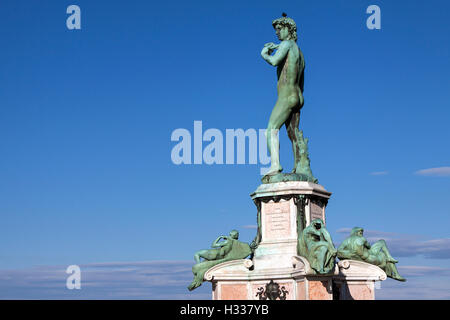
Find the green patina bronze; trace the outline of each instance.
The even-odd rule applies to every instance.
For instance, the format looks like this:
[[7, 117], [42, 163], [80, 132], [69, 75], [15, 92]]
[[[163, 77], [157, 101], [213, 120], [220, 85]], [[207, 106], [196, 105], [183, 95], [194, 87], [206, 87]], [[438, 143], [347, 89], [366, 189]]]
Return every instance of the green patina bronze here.
[[[213, 243], [211, 247], [214, 249], [202, 250], [198, 251], [194, 256], [196, 263], [192, 268], [194, 278], [192, 282], [188, 287], [190, 291], [200, 286], [204, 280], [204, 275], [207, 270], [218, 264], [232, 260], [243, 259], [249, 256], [253, 252], [248, 244], [238, 240], [239, 234], [238, 230], [232, 230], [228, 236], [220, 235]], [[200, 261], [202, 257], [204, 260]]]
[[262, 238], [261, 225], [261, 202], [257, 200], [254, 201], [254, 202], [257, 207], [257, 231], [256, 235], [254, 239], [251, 243], [250, 246], [253, 252], [252, 253], [256, 250], [260, 243]]
[[330, 234], [326, 229], [322, 220], [320, 219], [315, 219], [303, 230], [301, 238], [298, 241], [298, 254], [306, 258], [310, 264], [311, 268], [318, 274], [328, 274], [334, 270], [335, 262], [337, 251], [334, 246]]
[[[308, 152], [307, 139], [303, 138], [303, 132], [299, 130], [300, 115], [300, 111], [304, 103], [303, 93], [304, 85], [304, 73], [305, 63], [303, 55], [297, 44], [297, 28], [293, 19], [287, 17], [285, 13], [282, 17], [271, 22], [281, 43], [279, 44], [269, 43], [265, 44], [261, 52], [263, 59], [273, 66], [277, 66], [277, 83], [278, 99], [272, 111], [267, 129], [267, 143], [271, 158], [271, 166], [268, 173], [262, 179], [262, 183], [270, 183], [286, 181], [309, 181], [317, 183], [310, 169], [310, 162]], [[279, 153], [279, 144], [278, 131], [284, 124], [285, 126], [290, 140], [291, 140], [294, 154], [294, 168], [291, 174], [282, 174], [282, 168], [280, 164]], [[276, 49], [276, 54], [272, 54]]]
[[348, 259], [363, 261], [377, 266], [384, 270], [387, 276], [399, 281], [406, 281], [406, 279], [400, 276], [395, 264], [398, 263], [391, 255], [384, 240], [380, 240], [371, 245], [369, 243], [363, 236], [363, 228], [357, 227], [352, 229], [350, 237], [344, 240], [338, 249], [338, 256], [339, 260]]

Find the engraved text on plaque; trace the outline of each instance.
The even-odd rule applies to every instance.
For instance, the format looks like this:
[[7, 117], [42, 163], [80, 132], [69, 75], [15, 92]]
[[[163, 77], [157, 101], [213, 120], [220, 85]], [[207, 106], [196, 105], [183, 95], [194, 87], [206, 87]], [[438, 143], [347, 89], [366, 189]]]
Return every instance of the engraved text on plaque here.
[[264, 216], [265, 236], [266, 240], [274, 240], [286, 238], [291, 235], [290, 224], [291, 220], [290, 215], [290, 201], [281, 201], [279, 202], [270, 202], [264, 204]]

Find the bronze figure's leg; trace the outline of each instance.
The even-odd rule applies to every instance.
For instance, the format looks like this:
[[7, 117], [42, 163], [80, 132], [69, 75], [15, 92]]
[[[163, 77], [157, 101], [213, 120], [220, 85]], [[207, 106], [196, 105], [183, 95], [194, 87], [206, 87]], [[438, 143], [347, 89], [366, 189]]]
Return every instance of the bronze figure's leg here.
[[383, 252], [386, 257], [387, 262], [396, 263], [399, 261], [395, 259], [391, 256], [391, 255], [387, 247], [385, 240], [381, 240], [383, 239], [379, 240], [373, 244], [370, 251], [374, 251], [372, 252], [377, 255], [379, 251]]
[[200, 258], [204, 258], [207, 261], [213, 260], [217, 259], [219, 251], [219, 249], [211, 249], [207, 250], [201, 250], [195, 253], [194, 258], [194, 259], [196, 263], [201, 263]]
[[395, 265], [398, 261], [393, 258], [390, 253], [384, 240], [379, 240], [373, 244], [369, 252], [380, 260], [385, 260], [385, 266], [384, 270], [388, 276], [399, 281], [406, 281], [406, 279], [401, 276], [398, 271]]
[[299, 138], [299, 129], [300, 113], [300, 109], [296, 110], [294, 110], [290, 115], [288, 119], [285, 124], [287, 131], [288, 136], [292, 143], [292, 145], [294, 156], [294, 166], [292, 172], [293, 173], [297, 172], [296, 171], [297, 166], [300, 160]]
[[267, 130], [267, 143], [271, 158], [271, 167], [267, 175], [274, 175], [281, 172], [282, 170], [279, 159], [279, 140], [277, 134], [282, 125], [286, 122], [289, 117], [291, 112], [291, 108], [289, 108], [287, 101], [283, 101], [279, 98], [271, 114]]

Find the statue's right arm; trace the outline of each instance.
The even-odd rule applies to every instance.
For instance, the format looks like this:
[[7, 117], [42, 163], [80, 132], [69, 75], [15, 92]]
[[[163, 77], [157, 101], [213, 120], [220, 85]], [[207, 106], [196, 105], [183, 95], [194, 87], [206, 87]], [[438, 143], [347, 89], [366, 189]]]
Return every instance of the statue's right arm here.
[[287, 41], [282, 41], [279, 45], [277, 49], [277, 51], [272, 57], [269, 53], [270, 47], [266, 46], [262, 49], [261, 54], [264, 60], [265, 60], [270, 64], [273, 66], [278, 66], [280, 62], [282, 62], [286, 56], [289, 50], [290, 46], [289, 42]]
[[[227, 237], [222, 235], [223, 236], [219, 236], [216, 240], [215, 239], [211, 247], [214, 248], [218, 248], [222, 247], [228, 243], [228, 239]], [[223, 237], [226, 240], [222, 242], [219, 242]]]

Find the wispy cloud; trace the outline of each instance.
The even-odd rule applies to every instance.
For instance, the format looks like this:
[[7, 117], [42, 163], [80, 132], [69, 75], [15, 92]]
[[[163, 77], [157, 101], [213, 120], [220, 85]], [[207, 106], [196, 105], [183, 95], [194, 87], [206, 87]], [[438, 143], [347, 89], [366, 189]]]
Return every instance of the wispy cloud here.
[[[438, 259], [450, 259], [450, 238], [433, 239], [429, 240], [424, 240], [421, 236], [409, 234], [394, 233], [388, 232], [384, 232], [373, 230], [365, 230], [364, 235], [370, 243], [383, 239], [386, 240], [389, 249], [394, 257], [405, 257], [424, 256], [425, 258]], [[349, 235], [352, 228], [343, 228], [336, 230], [337, 233]]]
[[405, 272], [405, 268], [418, 269], [425, 269], [428, 267], [414, 266], [407, 266], [409, 267], [398, 268], [401, 275], [407, 278], [407, 282], [399, 282], [388, 278], [388, 280], [381, 282], [381, 287], [379, 290], [375, 290], [375, 295], [377, 300], [382, 300], [393, 299], [397, 300], [402, 299], [414, 300], [421, 299], [443, 299], [447, 300], [450, 299], [450, 277], [448, 276], [448, 272], [444, 275], [439, 272], [435, 274], [436, 270], [430, 270], [420, 275], [413, 275], [409, 272]]
[[450, 276], [450, 268], [446, 268], [433, 266], [398, 266], [398, 269], [401, 274], [405, 277], [423, 277], [423, 276], [427, 277], [431, 275], [436, 276]]
[[399, 273], [408, 280], [405, 282], [399, 282], [391, 279], [381, 282], [381, 286], [380, 290], [375, 290], [376, 299], [450, 299], [450, 268], [437, 267], [433, 266], [420, 266], [414, 265], [412, 266], [398, 266]]
[[378, 171], [374, 172], [371, 172], [370, 175], [378, 176], [383, 175], [387, 175], [388, 173], [388, 171]]
[[[372, 230], [364, 230], [364, 236], [367, 237], [389, 237], [387, 238], [395, 237], [400, 235], [399, 233], [387, 232]], [[349, 235], [352, 229], [353, 228], [343, 228], [336, 230], [337, 233]]]
[[[184, 261], [145, 261], [141, 262], [119, 262], [97, 263], [81, 265], [81, 290], [66, 290], [66, 279], [65, 266], [45, 266], [16, 270], [0, 270], [0, 299], [207, 299], [211, 299], [211, 285], [207, 282], [192, 292], [188, 292], [186, 287], [190, 282], [192, 278], [191, 270], [192, 262]], [[381, 289], [376, 291], [376, 299], [450, 299], [450, 268], [423, 266], [399, 266], [399, 272], [409, 280], [405, 283], [400, 283], [390, 279], [381, 283]]]
[[419, 170], [415, 172], [415, 174], [425, 176], [431, 176], [446, 177], [450, 177], [450, 167], [438, 167], [434, 168], [431, 168]]
[[194, 262], [184, 261], [145, 261], [143, 262], [120, 262], [100, 263], [80, 265], [81, 271], [81, 290], [67, 290], [66, 285], [66, 280], [68, 276], [65, 272], [67, 266], [45, 266], [16, 270], [0, 270], [0, 299], [211, 299], [211, 286], [208, 282], [191, 293], [186, 288], [192, 280], [191, 268]]
[[245, 225], [241, 227], [244, 229], [257, 229], [257, 225]]

